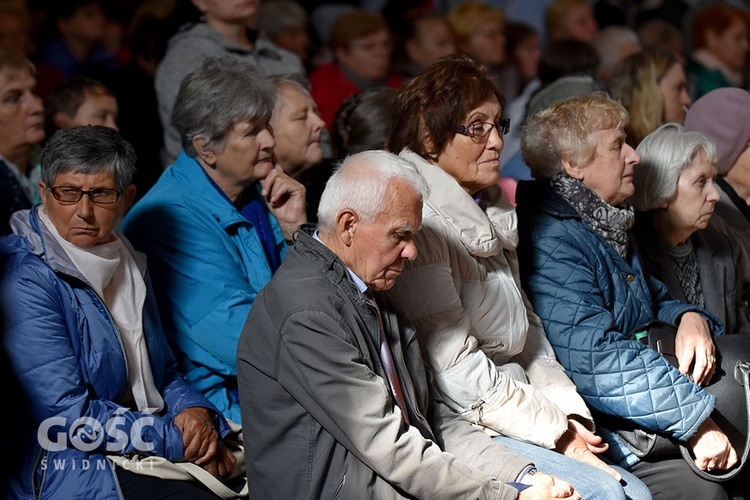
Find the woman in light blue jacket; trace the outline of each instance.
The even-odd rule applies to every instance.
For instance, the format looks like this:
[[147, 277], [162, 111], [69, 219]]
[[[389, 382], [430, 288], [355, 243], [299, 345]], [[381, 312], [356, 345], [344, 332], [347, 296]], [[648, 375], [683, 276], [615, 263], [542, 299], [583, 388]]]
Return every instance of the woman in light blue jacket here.
[[192, 385], [197, 388], [232, 421], [241, 423], [237, 388], [236, 349], [248, 313], [257, 293], [270, 279], [286, 253], [287, 244], [299, 224], [306, 222], [304, 187], [284, 173], [274, 162], [274, 139], [268, 124], [274, 107], [275, 93], [272, 84], [248, 62], [232, 59], [207, 59], [202, 67], [184, 79], [171, 117], [181, 134], [184, 150], [146, 195], [135, 205], [125, 219], [124, 231], [135, 247], [148, 255], [160, 310], [168, 337], [173, 341], [178, 362]]

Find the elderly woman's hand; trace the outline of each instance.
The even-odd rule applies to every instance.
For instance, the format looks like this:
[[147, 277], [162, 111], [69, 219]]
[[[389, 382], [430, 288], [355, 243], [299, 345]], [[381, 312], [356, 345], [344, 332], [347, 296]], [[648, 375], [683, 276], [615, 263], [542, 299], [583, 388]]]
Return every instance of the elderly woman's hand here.
[[709, 417], [701, 425], [696, 433], [689, 441], [693, 451], [695, 464], [702, 470], [728, 469], [734, 466], [738, 462], [738, 457], [736, 452], [728, 438]]
[[183, 436], [184, 446], [184, 460], [202, 465], [215, 458], [220, 440], [218, 433], [214, 426], [212, 415], [208, 409], [200, 407], [191, 407], [185, 409], [176, 416], [174, 420], [175, 424], [181, 432]]
[[[695, 312], [687, 312], [682, 315], [678, 328], [675, 343], [676, 356], [679, 362], [679, 371], [686, 375], [691, 375], [693, 382], [699, 385], [703, 385], [709, 382], [714, 372], [715, 366], [715, 347], [713, 343], [710, 330], [706, 321], [701, 315]], [[689, 374], [691, 364], [693, 367], [692, 373]]]
[[277, 220], [283, 232], [285, 239], [290, 240], [300, 224], [307, 222], [305, 189], [303, 185], [283, 172], [278, 164], [264, 179], [259, 180], [262, 187], [261, 194], [265, 197], [269, 210]]

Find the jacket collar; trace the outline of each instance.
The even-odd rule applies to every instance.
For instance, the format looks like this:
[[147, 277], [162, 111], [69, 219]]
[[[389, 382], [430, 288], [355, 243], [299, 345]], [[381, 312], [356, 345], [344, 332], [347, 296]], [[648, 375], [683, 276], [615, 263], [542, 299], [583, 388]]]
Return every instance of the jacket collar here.
[[517, 184], [516, 197], [517, 204], [519, 212], [530, 212], [534, 210], [538, 210], [546, 213], [556, 218], [565, 219], [576, 219], [581, 220], [581, 217], [575, 210], [564, 198], [553, 190], [545, 180], [529, 180], [527, 181], [521, 181]]
[[[182, 151], [172, 166], [172, 174], [177, 182], [183, 185], [186, 191], [194, 194], [201, 204], [219, 224], [225, 230], [229, 227], [236, 224], [251, 224], [228, 200], [225, 196], [223, 196], [211, 182], [203, 168], [197, 161]], [[256, 182], [250, 189], [261, 189]]]
[[292, 251], [296, 253], [309, 262], [330, 281], [333, 285], [342, 290], [354, 301], [364, 303], [364, 296], [353, 282], [349, 276], [349, 272], [344, 262], [321, 242], [313, 237], [317, 227], [313, 224], [304, 224], [299, 227], [296, 236]]
[[[12, 216], [10, 221], [14, 234], [25, 240], [28, 251], [45, 261], [55, 272], [73, 277], [90, 285], [69, 258], [67, 254], [50, 232], [40, 220], [37, 212], [42, 209], [43, 205], [39, 204], [30, 209], [17, 212]], [[123, 234], [116, 229], [116, 233], [133, 257], [141, 273], [145, 278], [147, 267], [145, 254], [135, 251]]]
[[516, 213], [499, 186], [492, 186], [484, 190], [478, 205], [469, 194], [461, 188], [457, 181], [439, 167], [430, 163], [412, 151], [405, 149], [399, 155], [415, 164], [430, 185], [430, 194], [425, 203], [425, 216], [431, 211], [437, 214], [448, 224], [471, 254], [478, 257], [487, 257], [496, 255], [504, 249], [515, 249], [518, 243]]

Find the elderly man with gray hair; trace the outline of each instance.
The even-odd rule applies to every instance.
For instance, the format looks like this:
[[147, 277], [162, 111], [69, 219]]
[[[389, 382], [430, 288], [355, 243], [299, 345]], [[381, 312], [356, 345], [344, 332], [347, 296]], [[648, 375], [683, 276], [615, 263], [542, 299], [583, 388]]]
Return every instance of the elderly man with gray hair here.
[[411, 162], [384, 151], [368, 151], [348, 157], [330, 178], [319, 205], [319, 226], [304, 225], [298, 230], [295, 243], [278, 272], [257, 296], [240, 339], [237, 361], [250, 496], [260, 498], [427, 498], [431, 499], [478, 498], [580, 498], [568, 483], [533, 469], [533, 463], [512, 453], [441, 402], [430, 398], [429, 385], [413, 326], [401, 322], [383, 291], [390, 289], [408, 261], [417, 257], [413, 234], [421, 227], [423, 198], [427, 197], [427, 183]]

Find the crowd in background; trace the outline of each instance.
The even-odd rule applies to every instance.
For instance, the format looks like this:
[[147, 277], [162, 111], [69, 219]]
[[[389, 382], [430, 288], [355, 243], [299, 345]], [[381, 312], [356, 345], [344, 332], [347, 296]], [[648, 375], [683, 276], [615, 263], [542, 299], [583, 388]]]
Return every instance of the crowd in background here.
[[[44, 103], [46, 138], [62, 123], [56, 108], [71, 95], [61, 88], [82, 77], [98, 81], [99, 92], [115, 98], [96, 114], [110, 113], [110, 121], [136, 149], [139, 163], [135, 181], [140, 199], [180, 151], [179, 139], [171, 123], [170, 114], [180, 81], [207, 57], [230, 53], [253, 61], [265, 75], [300, 73], [326, 127], [320, 131], [324, 159], [339, 158], [344, 151], [333, 147], [339, 141], [334, 116], [347, 97], [377, 87], [398, 88], [438, 58], [457, 51], [473, 56], [488, 67], [503, 90], [507, 115], [515, 125], [503, 151], [503, 182], [512, 201], [515, 181], [530, 177], [519, 153], [520, 126], [525, 116], [556, 98], [585, 90], [606, 89], [623, 102], [633, 116], [628, 135], [633, 145], [664, 121], [682, 122], [685, 106], [714, 88], [727, 86], [748, 88], [748, 12], [743, 2], [665, 1], [660, 2], [544, 0], [538, 2], [488, 1], [418, 1], [322, 2], [287, 0], [264, 0], [226, 8], [213, 1], [140, 0], [55, 2], [39, 0], [3, 0], [0, 4], [0, 47], [27, 57], [35, 64], [36, 93]], [[7, 149], [0, 154], [34, 183], [33, 158], [15, 159]], [[325, 180], [328, 169], [305, 174], [316, 186]], [[667, 108], [661, 115], [654, 92], [660, 84]], [[45, 139], [37, 138], [34, 146], [42, 146]], [[93, 117], [87, 123], [103, 122]]]

